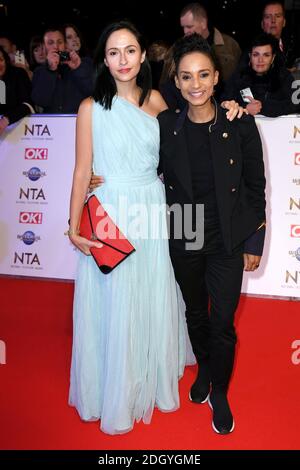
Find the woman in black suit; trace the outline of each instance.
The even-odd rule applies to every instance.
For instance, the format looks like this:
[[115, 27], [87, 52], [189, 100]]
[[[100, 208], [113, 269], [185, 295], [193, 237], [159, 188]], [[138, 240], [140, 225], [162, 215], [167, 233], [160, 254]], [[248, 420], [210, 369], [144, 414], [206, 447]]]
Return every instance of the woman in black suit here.
[[[214, 88], [218, 81], [218, 73], [213, 56], [206, 41], [195, 34], [181, 39], [174, 45], [174, 57], [176, 68], [175, 82], [187, 102], [187, 107], [179, 114], [169, 110], [164, 111], [158, 116], [161, 133], [161, 159], [160, 168], [164, 176], [170, 226], [170, 252], [176, 278], [181, 288], [186, 305], [186, 315], [189, 334], [199, 368], [197, 378], [190, 391], [190, 399], [196, 403], [205, 403], [208, 399], [213, 411], [213, 428], [217, 433], [226, 434], [234, 430], [234, 421], [227, 398], [227, 392], [234, 361], [236, 337], [234, 325], [234, 316], [239, 300], [243, 270], [253, 271], [258, 268], [263, 248], [265, 228], [265, 179], [261, 140], [253, 116], [244, 116], [231, 122], [226, 119], [225, 111], [217, 105], [213, 97]], [[204, 204], [204, 245], [199, 247], [199, 237], [192, 241], [188, 232], [199, 232], [203, 224], [197, 215], [197, 208]], [[178, 205], [184, 212], [184, 223], [178, 222], [178, 209]]]

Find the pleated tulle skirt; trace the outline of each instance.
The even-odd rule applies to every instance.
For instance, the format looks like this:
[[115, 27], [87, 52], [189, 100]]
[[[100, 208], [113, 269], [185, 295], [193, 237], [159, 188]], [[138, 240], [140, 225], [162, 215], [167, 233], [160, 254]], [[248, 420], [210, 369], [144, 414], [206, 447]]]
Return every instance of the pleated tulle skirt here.
[[[135, 228], [137, 237], [128, 237], [137, 250], [110, 274], [105, 275], [100, 272], [92, 257], [80, 254], [75, 288], [73, 317], [74, 321], [71, 379], [69, 403], [76, 407], [81, 418], [87, 421], [100, 419], [100, 426], [103, 431], [110, 434], [123, 433], [130, 431], [136, 421], [142, 420], [149, 424], [155, 406], [166, 412], [175, 411], [179, 406], [178, 379], [182, 374], [187, 360], [186, 345], [186, 332], [184, 316], [179, 310], [178, 292], [170, 259], [165, 222], [156, 227], [156, 237], [139, 238], [141, 226], [146, 222], [144, 212], [140, 226]], [[106, 183], [95, 192], [109, 213], [109, 208], [120, 209], [121, 200], [131, 207], [138, 203], [148, 210], [155, 204], [163, 204], [165, 200], [164, 187], [154, 173], [138, 184], [106, 179]], [[115, 220], [123, 232], [128, 236], [128, 226], [116, 216]], [[147, 213], [148, 230], [154, 223]]]

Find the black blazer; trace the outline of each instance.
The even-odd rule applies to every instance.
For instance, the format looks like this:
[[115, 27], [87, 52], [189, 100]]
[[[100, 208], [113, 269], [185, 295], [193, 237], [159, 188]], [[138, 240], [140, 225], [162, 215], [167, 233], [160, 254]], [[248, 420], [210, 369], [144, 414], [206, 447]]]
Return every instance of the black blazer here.
[[[253, 117], [244, 115], [241, 119], [234, 119], [231, 123], [227, 120], [225, 111], [216, 105], [216, 117], [214, 122], [210, 127], [209, 137], [213, 162], [216, 196], [223, 241], [227, 252], [231, 253], [233, 249], [245, 240], [244, 252], [258, 255], [262, 254], [264, 239], [264, 228], [257, 230], [265, 221], [265, 182], [263, 156], [261, 140]], [[159, 114], [160, 133], [161, 145], [159, 171], [163, 173], [165, 183], [167, 204], [170, 206], [176, 203], [181, 205], [193, 203], [192, 182], [186, 139], [183, 126], [187, 111], [186, 107], [180, 114], [167, 110]], [[170, 237], [170, 246], [179, 249], [184, 249], [186, 240], [175, 240]]]

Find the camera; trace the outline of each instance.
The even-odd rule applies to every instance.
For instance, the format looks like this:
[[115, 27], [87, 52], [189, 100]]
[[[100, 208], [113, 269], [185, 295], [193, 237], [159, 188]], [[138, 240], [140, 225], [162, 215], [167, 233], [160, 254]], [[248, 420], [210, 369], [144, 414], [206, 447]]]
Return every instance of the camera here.
[[59, 56], [60, 60], [60, 63], [65, 62], [70, 60], [70, 55], [68, 51], [58, 51]]
[[14, 55], [13, 60], [15, 65], [25, 65], [25, 56], [23, 51], [20, 51], [18, 49]]

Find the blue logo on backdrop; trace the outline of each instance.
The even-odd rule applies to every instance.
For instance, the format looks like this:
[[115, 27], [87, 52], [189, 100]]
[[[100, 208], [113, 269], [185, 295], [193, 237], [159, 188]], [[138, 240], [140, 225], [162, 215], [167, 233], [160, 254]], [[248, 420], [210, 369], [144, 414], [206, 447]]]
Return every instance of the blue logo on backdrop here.
[[300, 246], [295, 252], [295, 256], [298, 261], [300, 261]]
[[47, 175], [46, 174], [46, 173], [41, 171], [38, 167], [32, 167], [29, 171], [25, 171], [22, 173], [32, 181], [36, 181], [43, 176]]
[[40, 237], [35, 235], [34, 232], [30, 231], [25, 231], [23, 235], [18, 235], [18, 237], [17, 238], [22, 240], [23, 241], [25, 245], [31, 245], [36, 241], [40, 240]]

